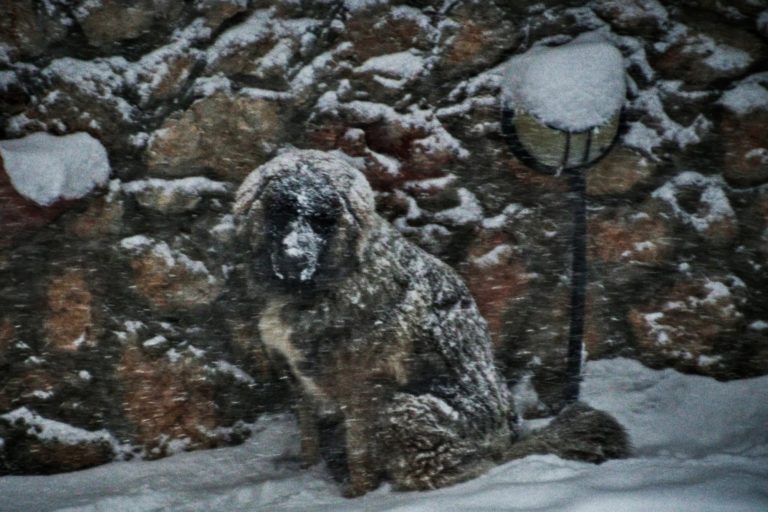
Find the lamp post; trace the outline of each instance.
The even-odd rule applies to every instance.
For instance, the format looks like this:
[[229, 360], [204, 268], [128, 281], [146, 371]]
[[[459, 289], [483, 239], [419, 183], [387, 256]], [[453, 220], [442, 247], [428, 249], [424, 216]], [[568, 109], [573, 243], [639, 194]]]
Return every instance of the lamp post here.
[[566, 367], [566, 381], [563, 399], [566, 404], [579, 400], [583, 346], [585, 300], [587, 279], [586, 235], [586, 171], [609, 151], [615, 140], [626, 89], [622, 56], [616, 48], [604, 42], [581, 42], [576, 40], [561, 47], [536, 47], [511, 60], [502, 85], [501, 122], [503, 132], [514, 154], [527, 166], [539, 172], [557, 176], [563, 175], [568, 179], [573, 203], [572, 260], [570, 319]]

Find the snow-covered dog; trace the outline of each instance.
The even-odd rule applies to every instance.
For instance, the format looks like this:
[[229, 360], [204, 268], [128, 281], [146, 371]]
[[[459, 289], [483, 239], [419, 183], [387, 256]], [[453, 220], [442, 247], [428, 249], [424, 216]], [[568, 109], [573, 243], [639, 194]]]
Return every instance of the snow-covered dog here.
[[348, 475], [346, 494], [360, 495], [376, 487], [382, 477], [390, 479], [401, 489], [431, 489], [470, 478], [509, 457], [544, 451], [578, 456], [582, 451], [601, 452], [596, 460], [626, 452], [626, 435], [611, 417], [583, 406], [570, 414], [592, 432], [584, 447], [563, 448], [558, 434], [539, 435], [518, 443], [519, 430], [508, 388], [495, 368], [487, 328], [464, 284], [452, 269], [405, 240], [374, 211], [373, 193], [362, 174], [341, 160], [318, 151], [294, 151], [280, 155], [250, 174], [238, 191], [234, 211], [246, 285], [254, 304], [253, 318], [263, 344], [284, 359], [300, 390], [299, 416], [304, 463], [312, 464], [320, 458], [319, 422], [335, 419], [342, 423]]

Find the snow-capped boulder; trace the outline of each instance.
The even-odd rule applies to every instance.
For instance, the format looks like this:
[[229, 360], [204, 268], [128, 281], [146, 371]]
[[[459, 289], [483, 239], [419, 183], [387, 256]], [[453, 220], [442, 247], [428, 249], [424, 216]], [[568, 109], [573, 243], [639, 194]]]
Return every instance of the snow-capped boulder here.
[[0, 238], [0, 244], [7, 244], [20, 235], [31, 232], [53, 220], [76, 201], [86, 196], [96, 188], [105, 185], [111, 170], [106, 150], [98, 140], [85, 133], [77, 133], [59, 137], [44, 133], [37, 133], [21, 138], [0, 141], [0, 214], [4, 220], [4, 228]]

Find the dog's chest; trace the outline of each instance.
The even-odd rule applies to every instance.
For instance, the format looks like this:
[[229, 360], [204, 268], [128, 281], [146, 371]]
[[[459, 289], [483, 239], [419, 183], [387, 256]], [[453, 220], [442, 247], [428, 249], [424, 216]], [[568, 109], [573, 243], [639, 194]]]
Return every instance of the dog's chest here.
[[280, 301], [270, 301], [262, 313], [258, 326], [262, 341], [267, 348], [281, 354], [286, 360], [292, 372], [307, 392], [316, 397], [321, 398], [325, 395], [318, 387], [315, 381], [300, 370], [301, 364], [304, 360], [304, 354], [291, 342], [293, 328], [281, 319], [280, 312], [284, 304]]

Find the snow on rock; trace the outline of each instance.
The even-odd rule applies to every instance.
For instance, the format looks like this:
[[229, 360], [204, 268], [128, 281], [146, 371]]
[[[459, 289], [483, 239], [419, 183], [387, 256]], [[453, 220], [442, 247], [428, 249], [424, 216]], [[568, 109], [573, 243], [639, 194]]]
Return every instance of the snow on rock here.
[[626, 358], [587, 363], [582, 395], [585, 401], [616, 416], [628, 430], [636, 451], [632, 458], [594, 465], [546, 456], [532, 456], [504, 464], [475, 479], [448, 488], [424, 492], [394, 492], [388, 484], [361, 498], [345, 499], [323, 465], [301, 470], [299, 460], [300, 435], [294, 419], [287, 415], [263, 416], [251, 426], [252, 436], [238, 447], [179, 454], [159, 461], [118, 462], [83, 471], [42, 477], [8, 476], [0, 478], [0, 511], [22, 510], [84, 512], [107, 510], [145, 511], [161, 510], [254, 512], [259, 510], [317, 512], [331, 510], [338, 512], [426, 512], [495, 510], [537, 510], [547, 512], [596, 512], [601, 511], [654, 512], [762, 512], [768, 508], [765, 484], [768, 476], [768, 410], [760, 399], [768, 383], [768, 377], [722, 383], [710, 378], [680, 374], [672, 370], [654, 371]]
[[161, 213], [174, 214], [194, 210], [201, 202], [204, 196], [225, 196], [232, 192], [232, 185], [228, 183], [217, 181], [202, 177], [190, 177], [173, 180], [169, 180], [154, 178], [129, 182], [123, 185], [123, 190], [134, 195], [141, 206]]
[[387, 87], [397, 89], [416, 78], [420, 74], [424, 71], [425, 59], [410, 49], [409, 51], [373, 57], [364, 62], [361, 66], [357, 67], [353, 71], [358, 74], [364, 74], [369, 73], [375, 75], [375, 80]]
[[762, 72], [750, 76], [741, 81], [733, 88], [725, 92], [718, 102], [734, 113], [741, 115], [747, 114], [755, 110], [768, 110], [768, 72]]
[[543, 123], [562, 130], [577, 132], [607, 123], [621, 108], [624, 102], [626, 89], [623, 58], [618, 49], [607, 43], [576, 42], [553, 48], [538, 46], [511, 60], [503, 86], [503, 99], [509, 106], [526, 111]]
[[713, 38], [703, 34], [698, 34], [685, 48], [685, 53], [691, 53], [695, 55], [703, 57], [703, 63], [711, 69], [724, 72], [739, 72], [748, 68], [752, 64], [753, 60], [751, 55], [745, 51], [726, 44], [718, 44]]
[[[66, 57], [51, 62], [43, 71], [43, 76], [55, 83], [59, 83], [70, 87], [84, 95], [106, 105], [112, 105], [124, 121], [131, 121], [137, 113], [136, 108], [119, 95], [126, 84], [124, 74], [132, 65], [122, 57], [113, 57], [88, 61]], [[53, 91], [54, 95], [58, 91]]]
[[[718, 176], [709, 177], [692, 171], [687, 171], [678, 175], [653, 192], [652, 197], [663, 200], [671, 206], [676, 215], [699, 232], [706, 232], [715, 222], [734, 219], [735, 213], [725, 192], [726, 186], [724, 180]], [[680, 206], [678, 198], [681, 187], [694, 187], [701, 190], [700, 203], [704, 207], [693, 213]]]
[[47, 133], [35, 133], [22, 138], [0, 141], [0, 151], [5, 169], [13, 186], [19, 194], [42, 206], [48, 206], [60, 199], [78, 199], [85, 196], [95, 188], [106, 184], [111, 170], [106, 150], [100, 142], [89, 134], [81, 132], [63, 136], [54, 136]]
[[631, 103], [632, 108], [641, 111], [651, 120], [651, 124], [658, 126], [658, 128], [650, 128], [640, 121], [631, 123], [629, 131], [624, 137], [624, 144], [641, 150], [646, 154], [653, 155], [653, 150], [665, 141], [674, 142], [681, 150], [690, 145], [700, 143], [703, 135], [711, 129], [714, 124], [701, 113], [688, 126], [684, 126], [670, 118], [664, 108], [659, 90], [654, 87], [640, 91], [637, 96]]
[[46, 418], [25, 407], [21, 407], [0, 416], [1, 419], [13, 424], [22, 423], [27, 426], [27, 433], [41, 440], [55, 441], [66, 444], [101, 442], [105, 441], [116, 446], [116, 441], [107, 430], [90, 431], [75, 427], [68, 424]]
[[457, 191], [460, 202], [458, 206], [445, 210], [439, 212], [435, 214], [435, 220], [440, 222], [458, 226], [480, 222], [483, 218], [483, 212], [481, 204], [475, 195], [466, 188], [461, 188]]

